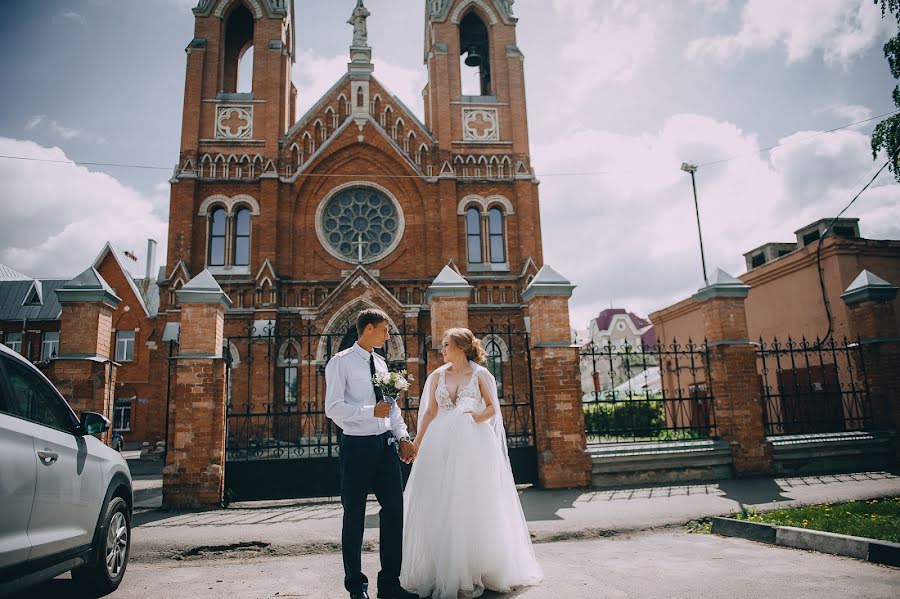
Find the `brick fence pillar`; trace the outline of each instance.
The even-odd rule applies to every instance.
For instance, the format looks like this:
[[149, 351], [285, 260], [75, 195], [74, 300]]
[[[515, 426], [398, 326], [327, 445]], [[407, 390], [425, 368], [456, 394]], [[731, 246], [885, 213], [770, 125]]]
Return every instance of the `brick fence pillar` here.
[[430, 321], [431, 345], [428, 358], [429, 370], [433, 370], [443, 364], [438, 353], [442, 345], [443, 333], [448, 329], [454, 327], [468, 327], [468, 305], [472, 287], [464, 278], [449, 266], [445, 266], [426, 291], [425, 300], [429, 307], [430, 315]]
[[[112, 393], [115, 385], [116, 367], [110, 356], [113, 313], [121, 301], [96, 269], [91, 267], [59, 288], [56, 293], [62, 309], [59, 354], [53, 361], [49, 376], [77, 414], [86, 411], [97, 412], [112, 420]], [[107, 431], [98, 437], [105, 443], [109, 444], [112, 431]]]
[[221, 506], [224, 490], [226, 419], [226, 367], [222, 352], [224, 315], [231, 302], [208, 270], [204, 270], [175, 293], [181, 308], [181, 320], [179, 352], [175, 359], [171, 422], [172, 444], [166, 454], [166, 464], [163, 471], [163, 505], [168, 508], [216, 508]]
[[719, 269], [713, 276], [708, 286], [699, 290], [693, 297], [700, 304], [704, 321], [706, 339], [709, 349], [711, 388], [714, 400], [717, 428], [720, 437], [731, 443], [734, 473], [738, 476], [770, 473], [773, 465], [772, 446], [766, 439], [763, 417], [761, 387], [758, 371], [756, 347], [750, 342], [744, 303], [751, 287]]
[[585, 424], [582, 403], [578, 346], [572, 343], [568, 302], [574, 287], [568, 280], [545, 264], [522, 294], [522, 299], [526, 302], [530, 335], [535, 418], [535, 437], [540, 485], [545, 488], [587, 487], [591, 482], [591, 461], [586, 449]]
[[[898, 288], [868, 271], [863, 270], [841, 297], [849, 309], [849, 327], [852, 335], [859, 340], [869, 391], [874, 429], [899, 431], [900, 427], [900, 330], [895, 305]], [[900, 439], [894, 438], [894, 464], [900, 463]]]

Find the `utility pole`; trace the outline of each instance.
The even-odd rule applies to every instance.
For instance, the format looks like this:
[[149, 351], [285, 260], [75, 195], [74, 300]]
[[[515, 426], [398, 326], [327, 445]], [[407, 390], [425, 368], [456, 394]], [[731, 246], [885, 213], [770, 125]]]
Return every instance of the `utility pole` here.
[[701, 227], [700, 223], [699, 210], [697, 198], [697, 191], [695, 179], [695, 173], [697, 169], [696, 165], [691, 164], [684, 162], [681, 166], [681, 170], [688, 172], [691, 176], [695, 209], [697, 223], [703, 275], [705, 286], [709, 285], [706, 266]]

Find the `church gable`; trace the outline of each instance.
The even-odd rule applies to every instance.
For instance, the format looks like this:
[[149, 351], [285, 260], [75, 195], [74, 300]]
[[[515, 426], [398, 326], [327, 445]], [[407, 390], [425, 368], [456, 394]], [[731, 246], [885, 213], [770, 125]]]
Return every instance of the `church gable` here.
[[331, 136], [301, 165], [295, 170], [292, 177], [286, 180], [290, 182], [296, 181], [302, 173], [316, 170], [326, 159], [348, 148], [355, 148], [359, 147], [375, 149], [393, 156], [408, 167], [408, 174], [420, 176], [424, 174], [421, 168], [403, 149], [371, 116], [367, 115], [364, 119], [348, 119], [339, 127], [335, 134]]
[[362, 108], [399, 152], [424, 174], [430, 176], [431, 152], [434, 141], [430, 132], [408, 108], [373, 77], [370, 82], [368, 107], [358, 105], [365, 101], [360, 90], [353, 91], [349, 74], [342, 77], [288, 132], [285, 137], [282, 172], [287, 176], [295, 175], [298, 171], [305, 170], [326, 145], [348, 127], [348, 122], [361, 122], [358, 108]]

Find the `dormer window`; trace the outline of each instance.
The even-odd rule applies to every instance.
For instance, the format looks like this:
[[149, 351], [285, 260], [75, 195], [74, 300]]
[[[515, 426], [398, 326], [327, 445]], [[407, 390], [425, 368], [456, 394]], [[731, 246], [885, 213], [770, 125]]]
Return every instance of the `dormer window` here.
[[22, 305], [25, 306], [43, 306], [41, 290], [39, 286], [39, 282], [34, 281], [31, 286]]

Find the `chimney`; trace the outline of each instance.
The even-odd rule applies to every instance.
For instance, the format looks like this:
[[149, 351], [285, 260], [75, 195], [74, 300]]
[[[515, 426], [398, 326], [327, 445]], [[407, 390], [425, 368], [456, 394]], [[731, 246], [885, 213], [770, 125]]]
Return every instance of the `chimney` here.
[[150, 279], [155, 270], [156, 250], [157, 242], [152, 239], [148, 239], [147, 252], [147, 258], [145, 278]]

